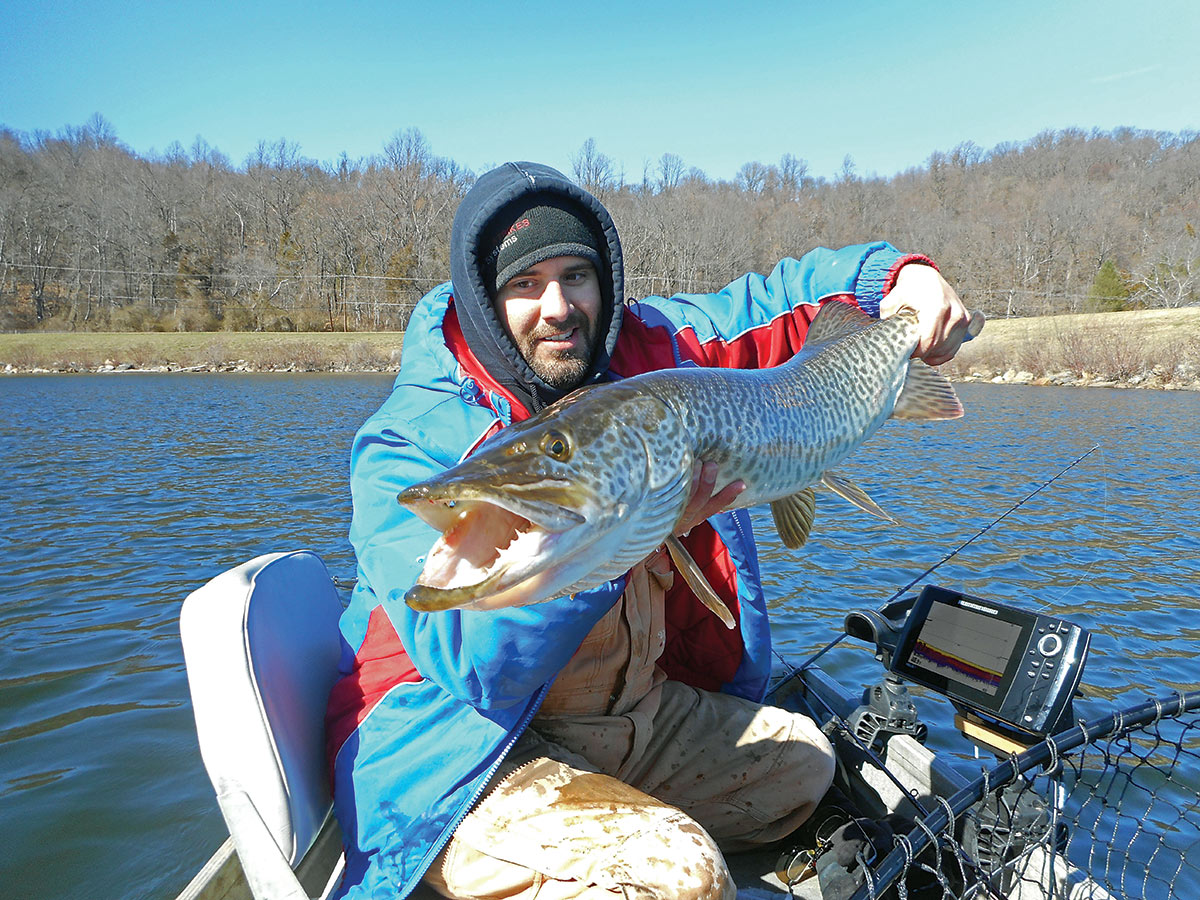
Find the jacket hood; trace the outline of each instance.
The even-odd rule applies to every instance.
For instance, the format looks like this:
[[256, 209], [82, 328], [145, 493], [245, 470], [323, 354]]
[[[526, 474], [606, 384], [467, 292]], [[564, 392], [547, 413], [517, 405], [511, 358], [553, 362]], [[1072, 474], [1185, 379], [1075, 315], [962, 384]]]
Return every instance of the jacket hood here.
[[524, 360], [497, 317], [485, 281], [483, 258], [493, 248], [482, 245], [493, 219], [508, 206], [533, 194], [547, 194], [573, 201], [591, 221], [596, 232], [604, 271], [599, 272], [602, 303], [597, 332], [602, 338], [584, 383], [600, 381], [607, 371], [621, 325], [624, 295], [622, 252], [616, 228], [608, 211], [597, 199], [549, 166], [527, 162], [509, 162], [481, 176], [461, 202], [454, 219], [451, 238], [451, 278], [460, 327], [471, 351], [497, 382], [511, 393], [531, 412], [536, 412], [568, 393], [551, 387], [539, 378]]

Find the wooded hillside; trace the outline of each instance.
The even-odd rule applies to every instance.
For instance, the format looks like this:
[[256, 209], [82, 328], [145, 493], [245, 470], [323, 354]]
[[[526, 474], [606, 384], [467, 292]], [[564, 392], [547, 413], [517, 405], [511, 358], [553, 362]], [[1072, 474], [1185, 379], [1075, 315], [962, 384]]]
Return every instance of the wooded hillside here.
[[[434, 153], [418, 129], [399, 131], [376, 156], [323, 163], [304, 158], [290, 141], [262, 142], [239, 167], [200, 138], [189, 150], [177, 144], [155, 157], [140, 156], [123, 145], [99, 116], [56, 134], [0, 131], [0, 330], [399, 330], [422, 292], [448, 277], [447, 247], [453, 212], [476, 174]], [[934, 257], [970, 305], [996, 316], [1142, 307], [1171, 308], [1200, 302], [1200, 135], [1120, 131], [1059, 130], [987, 150], [969, 143], [931, 155], [924, 165], [888, 178], [860, 176], [849, 156], [834, 179], [811, 177], [804, 159], [789, 154], [777, 163], [746, 162], [732, 182], [713, 180], [670, 152], [632, 178], [588, 140], [576, 154], [570, 174], [604, 200], [617, 220], [627, 255], [627, 294], [714, 290], [747, 271], [767, 272], [781, 256], [878, 238]]]

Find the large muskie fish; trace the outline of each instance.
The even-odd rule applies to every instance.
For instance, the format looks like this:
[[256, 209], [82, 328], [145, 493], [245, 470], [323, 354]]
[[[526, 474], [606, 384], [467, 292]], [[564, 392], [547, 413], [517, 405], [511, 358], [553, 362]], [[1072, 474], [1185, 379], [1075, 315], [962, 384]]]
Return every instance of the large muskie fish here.
[[819, 482], [872, 514], [894, 521], [860, 489], [830, 471], [891, 417], [929, 420], [958, 418], [963, 410], [948, 380], [922, 362], [909, 359], [917, 343], [916, 316], [906, 309], [886, 320], [873, 320], [854, 307], [837, 301], [824, 304], [811, 324], [803, 349], [784, 365], [764, 370], [689, 368], [657, 371], [580, 390], [531, 418], [502, 430], [470, 457], [437, 476], [404, 490], [397, 499], [442, 534], [426, 557], [422, 574], [405, 599], [414, 610], [485, 609], [536, 603], [601, 584], [626, 572], [664, 542], [693, 591], [731, 628], [733, 619], [674, 535], [689, 497], [695, 462], [711, 460], [719, 464], [719, 488], [739, 478], [748, 486], [735, 502], [740, 508], [770, 502], [783, 543], [796, 548], [806, 541], [814, 510], [812, 486]]

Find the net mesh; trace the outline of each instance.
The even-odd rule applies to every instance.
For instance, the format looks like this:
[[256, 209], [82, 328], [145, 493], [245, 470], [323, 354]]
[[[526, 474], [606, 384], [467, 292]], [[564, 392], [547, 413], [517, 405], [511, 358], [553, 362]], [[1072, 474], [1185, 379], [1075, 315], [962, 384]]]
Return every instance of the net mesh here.
[[894, 838], [892, 850], [881, 860], [858, 859], [863, 874], [854, 900], [882, 897], [921, 900], [965, 900], [969, 898], [1120, 900], [1200, 900], [1200, 691], [1153, 701], [1064, 732], [988, 770], [966, 788], [945, 800]]

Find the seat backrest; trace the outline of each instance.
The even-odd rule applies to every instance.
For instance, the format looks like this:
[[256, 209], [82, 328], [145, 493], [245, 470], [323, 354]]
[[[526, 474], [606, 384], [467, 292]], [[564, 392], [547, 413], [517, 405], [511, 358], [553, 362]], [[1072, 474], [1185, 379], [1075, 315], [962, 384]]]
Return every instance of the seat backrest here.
[[[330, 690], [337, 677], [340, 648], [338, 622], [343, 607], [322, 560], [309, 550], [263, 555], [219, 575], [187, 597], [181, 611], [180, 628], [201, 753], [219, 800], [239, 792], [247, 796], [286, 860], [294, 867], [309, 849], [332, 806], [324, 750], [324, 713]], [[238, 825], [224, 802], [221, 807], [232, 833]]]

